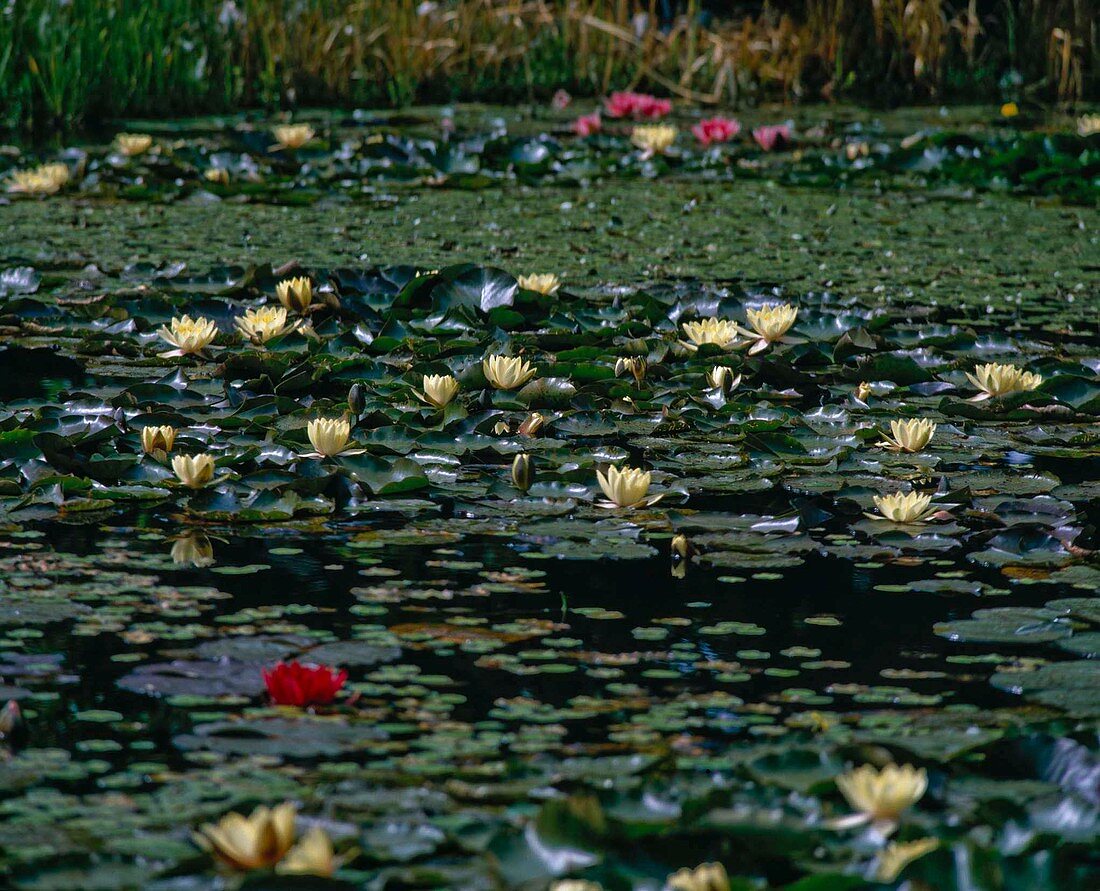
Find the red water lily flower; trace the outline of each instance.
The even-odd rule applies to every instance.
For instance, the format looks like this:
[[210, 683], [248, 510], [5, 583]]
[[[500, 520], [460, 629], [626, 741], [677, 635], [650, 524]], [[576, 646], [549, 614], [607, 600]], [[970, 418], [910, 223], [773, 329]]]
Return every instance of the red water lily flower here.
[[784, 125], [767, 125], [756, 128], [752, 132], [753, 138], [764, 151], [770, 151], [786, 147], [790, 143], [792, 134], [790, 126]]
[[276, 663], [272, 669], [263, 671], [263, 678], [272, 702], [278, 705], [304, 707], [331, 703], [347, 679], [347, 671], [324, 665], [303, 665], [296, 661]]
[[583, 137], [599, 132], [602, 128], [602, 122], [599, 110], [591, 114], [578, 117], [572, 124], [573, 132], [580, 136]]
[[666, 116], [671, 113], [672, 107], [671, 101], [666, 99], [659, 99], [652, 95], [633, 92], [613, 92], [609, 98], [605, 100], [605, 109], [608, 116], [613, 118], [658, 119]]
[[741, 123], [735, 119], [729, 118], [715, 117], [708, 119], [704, 119], [700, 121], [692, 128], [692, 132], [703, 146], [708, 146], [714, 143], [720, 143], [728, 141], [737, 135], [741, 129]]

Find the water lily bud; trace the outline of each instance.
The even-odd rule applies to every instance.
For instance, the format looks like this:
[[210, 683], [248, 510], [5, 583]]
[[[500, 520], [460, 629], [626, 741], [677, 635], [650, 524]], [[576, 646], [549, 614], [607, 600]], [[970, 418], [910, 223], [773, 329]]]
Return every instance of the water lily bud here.
[[648, 364], [644, 358], [640, 357], [626, 357], [617, 359], [615, 370], [616, 375], [621, 375], [625, 373], [631, 374], [635, 381], [636, 385], [640, 386], [645, 378], [648, 368]]
[[525, 493], [531, 486], [533, 479], [533, 468], [530, 456], [524, 453], [520, 453], [515, 456], [512, 466], [511, 471], [512, 480], [516, 488]]
[[503, 421], [498, 421], [493, 428], [493, 434], [499, 436], [507, 435], [510, 431], [509, 423]]
[[361, 383], [355, 383], [350, 387], [347, 399], [350, 410], [357, 417], [362, 414], [365, 408], [365, 389]]
[[9, 700], [0, 712], [0, 739], [8, 743], [20, 743], [26, 736], [26, 725], [20, 708], [16, 700]]
[[522, 435], [534, 436], [544, 425], [545, 419], [542, 414], [536, 412], [529, 415], [520, 425], [517, 432]]

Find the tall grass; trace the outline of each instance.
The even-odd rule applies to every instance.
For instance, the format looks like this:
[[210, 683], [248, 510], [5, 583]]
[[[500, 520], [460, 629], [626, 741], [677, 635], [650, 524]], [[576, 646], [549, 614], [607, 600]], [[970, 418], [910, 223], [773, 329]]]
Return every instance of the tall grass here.
[[501, 101], [545, 98], [562, 86], [577, 94], [599, 95], [615, 88], [644, 87], [704, 103], [728, 103], [767, 97], [791, 100], [840, 96], [892, 100], [999, 97], [1007, 72], [1018, 71], [1026, 91], [1034, 98], [1067, 102], [1097, 94], [1100, 47], [1096, 0], [807, 0], [786, 13], [766, 2], [755, 13], [734, 13], [734, 2], [679, 0], [677, 17], [662, 21], [657, 0], [245, 0], [7, 0], [0, 8], [0, 125], [42, 130], [78, 126], [103, 118], [317, 104], [386, 105], [471, 98]]

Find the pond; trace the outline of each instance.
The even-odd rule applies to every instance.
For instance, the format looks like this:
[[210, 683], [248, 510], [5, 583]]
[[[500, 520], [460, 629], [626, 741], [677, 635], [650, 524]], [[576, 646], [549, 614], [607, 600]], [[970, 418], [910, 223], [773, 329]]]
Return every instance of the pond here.
[[[789, 142], [766, 150], [747, 133], [789, 113], [757, 111], [738, 140], [702, 149], [680, 133], [672, 150], [647, 156], [625, 127], [578, 139], [563, 115], [471, 107], [393, 115], [303, 115], [314, 131], [300, 148], [275, 145], [269, 124], [245, 119], [142, 123], [153, 144], [130, 155], [105, 142], [38, 155], [67, 165], [67, 182], [48, 197], [11, 196], [0, 254], [0, 656], [0, 873], [14, 889], [291, 887], [521, 889], [1082, 889], [1096, 886], [1100, 803], [1100, 567], [1097, 560], [1100, 364], [1096, 197], [1100, 138], [1059, 119], [1008, 123], [977, 109], [904, 109], [884, 116], [841, 107], [797, 112]], [[218, 835], [224, 815], [286, 804], [265, 834]]]

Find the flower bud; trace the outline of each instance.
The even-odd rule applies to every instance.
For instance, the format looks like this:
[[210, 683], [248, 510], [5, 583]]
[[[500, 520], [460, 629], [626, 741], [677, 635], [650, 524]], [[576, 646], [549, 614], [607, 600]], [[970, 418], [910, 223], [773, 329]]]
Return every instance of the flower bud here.
[[365, 389], [361, 383], [354, 383], [349, 390], [347, 400], [351, 412], [357, 417], [362, 414], [365, 408]]
[[531, 485], [533, 480], [533, 468], [530, 456], [525, 453], [519, 453], [514, 458], [511, 470], [511, 475], [513, 483], [517, 489], [523, 492], [527, 492]]

